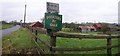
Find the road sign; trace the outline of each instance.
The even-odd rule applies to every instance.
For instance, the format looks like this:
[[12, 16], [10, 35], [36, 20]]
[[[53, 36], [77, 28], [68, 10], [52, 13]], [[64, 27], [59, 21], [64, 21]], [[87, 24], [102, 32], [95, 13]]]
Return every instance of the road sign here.
[[45, 27], [46, 29], [57, 30], [61, 30], [62, 28], [62, 15], [60, 15], [56, 13], [45, 13]]
[[51, 12], [55, 13], [55, 12], [59, 13], [59, 4], [50, 2], [47, 2], [47, 12]]

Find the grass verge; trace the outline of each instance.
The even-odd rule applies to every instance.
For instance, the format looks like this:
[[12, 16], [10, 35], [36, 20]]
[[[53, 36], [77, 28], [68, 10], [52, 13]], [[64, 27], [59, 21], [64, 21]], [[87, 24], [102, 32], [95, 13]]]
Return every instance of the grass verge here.
[[29, 31], [25, 28], [20, 28], [20, 29], [2, 38], [2, 42], [3, 54], [6, 53], [4, 54], [9, 53], [10, 53], [10, 51], [14, 49], [14, 50], [19, 49], [31, 48], [36, 46], [32, 39], [30, 37], [32, 36], [29, 35]]

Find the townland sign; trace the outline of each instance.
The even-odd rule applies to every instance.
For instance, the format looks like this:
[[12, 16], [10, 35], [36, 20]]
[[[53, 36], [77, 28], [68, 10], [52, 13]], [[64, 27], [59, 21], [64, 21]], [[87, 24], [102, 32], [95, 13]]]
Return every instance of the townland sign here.
[[58, 14], [59, 12], [59, 4], [55, 3], [47, 2], [47, 13], [45, 13], [45, 27], [46, 29], [57, 30], [58, 31], [62, 29], [62, 15]]
[[48, 29], [57, 30], [61, 30], [62, 28], [62, 15], [59, 15], [55, 13], [45, 13], [45, 28]]

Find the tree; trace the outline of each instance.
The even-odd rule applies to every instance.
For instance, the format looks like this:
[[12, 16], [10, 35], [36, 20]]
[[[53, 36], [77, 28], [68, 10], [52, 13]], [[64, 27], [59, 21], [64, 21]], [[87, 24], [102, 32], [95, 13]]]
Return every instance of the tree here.
[[104, 24], [101, 29], [102, 32], [105, 33], [109, 32], [110, 31], [110, 27], [106, 24]]
[[3, 25], [4, 24], [8, 22], [5, 21], [1, 21]]

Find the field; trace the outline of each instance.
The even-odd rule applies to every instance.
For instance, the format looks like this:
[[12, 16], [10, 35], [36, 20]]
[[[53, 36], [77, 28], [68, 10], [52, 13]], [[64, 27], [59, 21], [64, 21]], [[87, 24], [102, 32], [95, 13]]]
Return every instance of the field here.
[[[70, 39], [66, 38], [62, 38], [58, 37], [56, 41], [58, 41], [56, 43], [56, 47], [70, 48], [80, 48], [89, 47], [93, 47], [94, 48], [95, 47], [106, 46], [107, 42], [106, 39], [82, 39], [76, 38], [77, 39], [72, 38], [68, 38]], [[106, 50], [100, 50], [96, 51], [91, 51], [77, 52], [58, 52], [56, 53], [67, 54], [106, 54]], [[40, 34], [38, 35], [40, 39], [41, 39], [47, 43], [51, 42], [50, 41], [49, 42], [50, 38], [48, 35], [44, 34]], [[118, 44], [118, 39], [112, 39], [112, 45], [114, 45]], [[112, 48], [112, 54], [114, 54], [118, 53], [118, 48]]]
[[[30, 50], [28, 49], [32, 50], [36, 48], [34, 47], [37, 47], [35, 43], [33, 41], [31, 37], [33, 37], [29, 34], [31, 33], [27, 30], [29, 29], [24, 28], [20, 28], [20, 30], [18, 30], [12, 33], [11, 34], [4, 37], [3, 38], [2, 40], [3, 54], [15, 53], [12, 51], [19, 52], [24, 52], [21, 50]], [[57, 37], [56, 43], [56, 47], [67, 48], [89, 48], [87, 47], [92, 48], [97, 47], [106, 46], [107, 42], [106, 39], [87, 39], [71, 38], [63, 38]], [[66, 54], [104, 54], [108, 53], [106, 51], [106, 49], [104, 50], [91, 51], [77, 52], [57, 52], [55, 53]], [[50, 44], [50, 36], [46, 34], [39, 33], [38, 35], [38, 39], [39, 38], [45, 42], [49, 44]], [[43, 44], [39, 41], [38, 42], [40, 46], [39, 47], [43, 49], [46, 54], [49, 54], [50, 53], [49, 48], [48, 48]], [[70, 32], [65, 32], [63, 33], [74, 34], [91, 34], [89, 35], [93, 34], [98, 35], [99, 31], [98, 33], [96, 32], [90, 33], [86, 33]], [[116, 45], [116, 44], [120, 43], [120, 42], [117, 41], [120, 40], [120, 39], [112, 39], [112, 45]], [[114, 54], [118, 53], [118, 48], [112, 48], [112, 54]], [[114, 35], [116, 34], [112, 34], [115, 36], [119, 35], [120, 34]], [[63, 32], [62, 30], [61, 32]]]
[[7, 54], [16, 50], [18, 50], [15, 52], [18, 52], [22, 50], [23, 49], [27, 49], [34, 48], [36, 46], [34, 42], [32, 40], [28, 30], [25, 28], [21, 28], [21, 29], [14, 32], [4, 37], [3, 37], [2, 41], [3, 53], [3, 54]]
[[15, 25], [11, 24], [1, 24], [0, 27], [0, 29], [4, 29], [9, 28]]
[[[89, 35], [107, 35], [102, 32], [76, 32], [70, 31], [70, 28], [62, 28], [62, 32], [61, 30], [60, 32], [71, 34], [76, 34]], [[115, 34], [117, 33], [113, 34], [110, 35], [114, 36], [120, 36], [120, 34]]]

